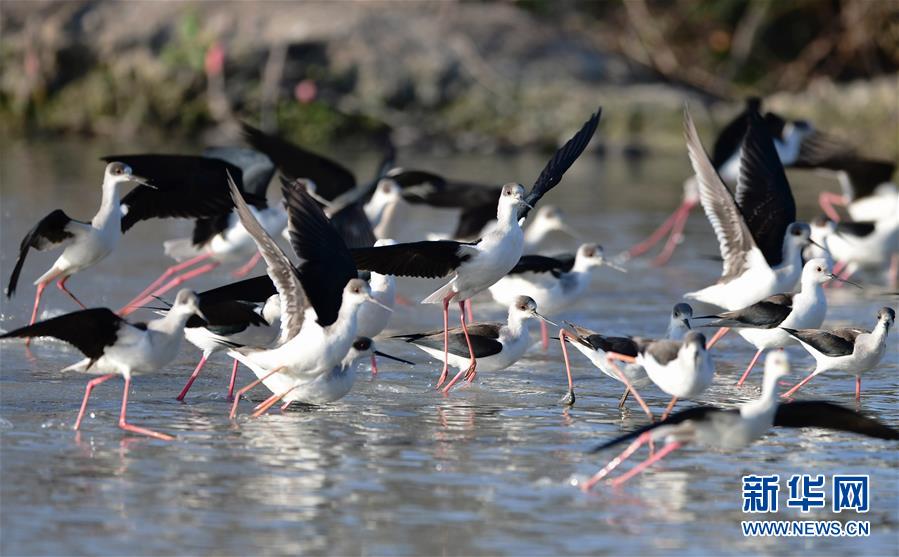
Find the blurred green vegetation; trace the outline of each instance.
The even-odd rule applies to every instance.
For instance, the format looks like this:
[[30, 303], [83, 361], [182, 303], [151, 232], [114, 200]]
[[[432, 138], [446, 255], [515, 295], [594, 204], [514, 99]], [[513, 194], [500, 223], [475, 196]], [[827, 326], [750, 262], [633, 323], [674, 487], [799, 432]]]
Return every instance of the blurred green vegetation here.
[[[628, 82], [605, 83], [586, 76], [576, 90], [568, 83], [541, 80], [539, 71], [528, 81], [512, 82], [491, 66], [489, 43], [446, 47], [456, 60], [404, 58], [403, 72], [364, 79], [366, 68], [334, 62], [344, 37], [317, 37], [318, 42], [279, 44], [259, 35], [223, 55], [224, 71], [210, 70], [209, 49], [232, 38], [210, 22], [208, 4], [186, 4], [140, 44], [93, 44], [91, 33], [65, 35], [82, 23], [78, 3], [44, 4], [29, 17], [8, 18], [0, 42], [0, 126], [13, 135], [71, 133], [131, 136], [140, 133], [190, 137], [219, 131], [240, 118], [286, 130], [298, 141], [310, 145], [382, 136], [387, 125], [417, 130], [411, 143], [423, 146], [421, 138], [450, 137], [446, 144], [463, 149], [551, 146], [601, 98], [608, 111], [603, 123], [606, 136], [624, 142], [641, 135], [642, 121], [650, 122], [655, 144], [680, 144], [680, 102], [688, 94], [710, 107], [717, 100], [737, 101], [748, 94], [799, 93], [785, 102], [794, 111], [813, 118], [812, 108], [796, 102], [815, 85], [840, 83], [895, 75], [899, 67], [899, 1], [875, 0], [523, 0], [512, 4], [527, 24], [560, 37], [546, 49], [572, 43], [601, 62], [613, 55], [629, 68]], [[879, 88], [853, 105], [874, 114], [897, 110]], [[820, 110], [835, 114], [833, 96], [811, 95]], [[221, 12], [233, 20], [250, 5], [224, 3]], [[294, 87], [303, 80], [314, 85], [314, 92], [306, 99]], [[83, 10], [111, 11], [107, 3], [86, 3]], [[880, 144], [895, 144], [888, 131], [876, 130]], [[506, 2], [485, 2], [478, 7], [510, 9]], [[443, 10], [471, 7], [464, 4], [440, 4]], [[379, 57], [378, 44], [365, 45]], [[366, 58], [355, 51], [353, 63]], [[453, 66], [471, 62], [475, 69]], [[146, 3], [148, 15], [158, 5]], [[428, 65], [447, 64], [435, 72]]]

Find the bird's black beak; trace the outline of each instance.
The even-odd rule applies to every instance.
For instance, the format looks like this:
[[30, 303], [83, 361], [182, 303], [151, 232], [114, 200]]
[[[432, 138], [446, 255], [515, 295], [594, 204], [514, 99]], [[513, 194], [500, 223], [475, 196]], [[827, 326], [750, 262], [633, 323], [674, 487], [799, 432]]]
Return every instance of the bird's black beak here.
[[809, 244], [817, 247], [822, 250], [829, 255], [831, 255], [828, 249], [823, 246], [810, 238], [808, 240]]
[[377, 350], [373, 352], [376, 356], [389, 359], [409, 365], [415, 365], [415, 363], [407, 360], [390, 355]]
[[688, 329], [692, 329], [689, 319], [682, 319], [682, 321], [684, 324]]
[[132, 174], [130, 177], [130, 181], [135, 183], [139, 185], [148, 187], [152, 189], [158, 189], [158, 187], [152, 184], [150, 180], [144, 177]]
[[559, 327], [560, 326], [556, 323], [548, 319], [544, 316], [536, 311], [535, 312], [534, 310], [533, 315], [538, 318], [555, 327]]
[[832, 273], [827, 275], [830, 279], [849, 284], [863, 290], [863, 287], [857, 283], [849, 280], [841, 278]]

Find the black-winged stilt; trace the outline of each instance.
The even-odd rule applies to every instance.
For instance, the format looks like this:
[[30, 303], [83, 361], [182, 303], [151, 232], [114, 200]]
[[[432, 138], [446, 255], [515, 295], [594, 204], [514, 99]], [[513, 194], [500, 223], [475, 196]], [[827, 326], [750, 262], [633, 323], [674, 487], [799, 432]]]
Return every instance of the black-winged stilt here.
[[675, 413], [660, 422], [651, 424], [602, 444], [591, 451], [598, 452], [628, 441], [633, 441], [626, 449], [580, 486], [583, 491], [588, 491], [646, 443], [664, 443], [665, 445], [646, 460], [611, 482], [614, 487], [620, 485], [682, 446], [693, 443], [708, 447], [727, 450], [738, 450], [761, 438], [773, 427], [805, 428], [811, 427], [856, 433], [878, 439], [899, 440], [899, 431], [873, 419], [841, 406], [821, 401], [805, 401], [786, 404], [777, 402], [777, 384], [780, 379], [789, 374], [789, 363], [784, 352], [770, 352], [766, 358], [762, 392], [759, 398], [732, 409], [703, 406], [695, 407]]
[[132, 375], [157, 371], [168, 364], [177, 356], [183, 335], [183, 327], [192, 316], [203, 316], [194, 293], [186, 289], [179, 291], [172, 307], [165, 316], [146, 323], [128, 322], [106, 308], [87, 309], [64, 315], [21, 328], [2, 335], [0, 339], [51, 336], [72, 344], [85, 355], [85, 359], [63, 370], [103, 375], [89, 381], [74, 428], [79, 429], [87, 407], [88, 400], [94, 387], [119, 375], [125, 379], [119, 423], [120, 429], [164, 440], [173, 440], [172, 436], [132, 425], [125, 420]]
[[826, 371], [841, 371], [854, 375], [856, 379], [855, 397], [859, 401], [861, 396], [861, 375], [876, 366], [881, 360], [886, 350], [888, 334], [895, 321], [895, 311], [887, 306], [879, 310], [875, 327], [870, 331], [858, 328], [844, 328], [828, 330], [810, 329], [797, 330], [784, 328], [787, 333], [797, 340], [816, 361], [815, 371], [781, 396], [789, 397], [816, 376]]
[[[427, 241], [353, 250], [353, 259], [360, 268], [387, 274], [428, 278], [453, 277], [449, 282], [426, 298], [422, 303], [443, 303], [444, 331], [448, 331], [448, 310], [450, 301], [455, 299], [460, 305], [462, 329], [467, 328], [464, 305], [466, 300], [484, 290], [504, 276], [514, 267], [522, 254], [523, 236], [521, 225], [531, 208], [562, 179], [563, 175], [585, 149], [597, 127], [601, 113], [599, 109], [566, 144], [558, 150], [544, 168], [527, 195], [522, 184], [510, 183], [503, 186], [496, 212], [498, 223], [476, 242], [438, 241]], [[473, 379], [476, 373], [476, 358], [473, 347], [469, 346], [469, 378]], [[441, 386], [448, 375], [448, 360], [446, 357], [437, 387]], [[445, 334], [446, 353], [448, 353], [448, 333]]]

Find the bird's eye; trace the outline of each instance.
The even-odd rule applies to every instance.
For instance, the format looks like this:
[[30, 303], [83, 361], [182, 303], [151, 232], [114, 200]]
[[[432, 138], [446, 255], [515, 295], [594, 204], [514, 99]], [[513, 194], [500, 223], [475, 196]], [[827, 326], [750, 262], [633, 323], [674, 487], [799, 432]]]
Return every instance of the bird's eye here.
[[824, 270], [820, 267], [817, 267], [817, 272], [821, 272]]
[[386, 184], [386, 183], [382, 185], [382, 191], [386, 193], [389, 193], [391, 189], [389, 184]]
[[797, 228], [795, 229], [794, 229], [792, 233], [794, 236], [798, 236], [801, 235], [801, 230]]

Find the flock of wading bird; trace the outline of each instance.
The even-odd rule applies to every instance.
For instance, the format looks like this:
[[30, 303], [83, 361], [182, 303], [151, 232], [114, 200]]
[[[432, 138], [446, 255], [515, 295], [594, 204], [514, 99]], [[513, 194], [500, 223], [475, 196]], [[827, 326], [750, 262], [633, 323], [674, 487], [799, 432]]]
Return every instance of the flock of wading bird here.
[[[242, 395], [261, 383], [273, 394], [254, 408], [254, 418], [278, 404], [322, 405], [348, 394], [362, 362], [370, 361], [375, 376], [378, 356], [399, 360], [375, 350], [374, 338], [387, 328], [397, 299], [395, 276], [450, 279], [421, 303], [443, 304], [443, 328], [397, 336], [444, 363], [435, 387], [447, 394], [459, 381], [474, 382], [478, 371], [499, 371], [519, 361], [532, 346], [528, 323], [539, 320], [544, 351], [550, 338], [547, 325], [557, 326], [569, 382], [562, 404], [575, 404], [568, 344], [625, 388], [619, 408], [632, 396], [648, 417], [649, 425], [599, 446], [597, 450], [633, 441], [581, 488], [589, 489], [646, 443], [651, 457], [612, 482], [618, 485], [687, 442], [734, 450], [760, 438], [773, 426], [830, 428], [885, 439], [899, 439], [899, 431], [845, 407], [822, 401], [792, 401], [791, 396], [814, 377], [832, 370], [855, 375], [855, 399], [861, 397], [861, 376], [882, 361], [896, 313], [888, 306], [872, 312], [873, 328], [821, 329], [827, 312], [826, 283], [845, 284], [859, 268], [877, 268], [895, 282], [899, 259], [899, 189], [890, 181], [896, 165], [863, 157], [847, 143], [804, 122], [762, 112], [760, 99], [750, 99], [741, 113], [719, 133], [710, 158], [687, 110], [684, 117], [686, 148], [695, 174], [685, 181], [683, 203], [649, 239], [611, 260], [597, 244], [582, 244], [575, 254], [547, 257], [540, 246], [553, 234], [576, 235], [554, 207], [541, 207], [526, 230], [521, 228], [543, 196], [558, 184], [589, 143], [601, 118], [599, 110], [553, 155], [529, 190], [516, 182], [497, 187], [446, 179], [428, 171], [395, 168], [393, 148], [388, 150], [374, 180], [361, 182], [339, 163], [244, 123], [245, 147], [213, 147], [198, 155], [143, 154], [105, 157], [101, 207], [91, 221], [78, 221], [56, 208], [25, 235], [6, 293], [12, 297], [29, 250], [63, 250], [51, 268], [38, 278], [31, 323], [0, 338], [56, 337], [77, 347], [86, 358], [66, 369], [98, 375], [89, 381], [73, 428], [80, 428], [93, 387], [121, 374], [125, 381], [119, 427], [165, 441], [174, 437], [128, 423], [126, 413], [132, 375], [156, 371], [175, 359], [183, 336], [202, 352], [201, 359], [177, 398], [183, 400], [212, 353], [225, 352], [234, 360], [228, 390], [233, 420]], [[719, 242], [723, 268], [720, 279], [674, 305], [665, 338], [610, 337], [567, 322], [560, 326], [549, 319], [582, 300], [592, 271], [604, 265], [616, 269], [670, 235], [655, 264], [665, 264], [679, 243], [689, 212], [701, 204]], [[165, 252], [178, 261], [121, 309], [87, 308], [66, 286], [67, 279], [110, 255], [128, 229], [141, 220], [173, 217], [194, 219], [193, 236], [164, 243]], [[710, 350], [731, 328], [758, 350], [738, 382], [743, 385], [761, 354], [767, 350], [760, 398], [733, 408], [698, 406], [672, 413], [679, 398], [701, 400], [716, 371]], [[837, 175], [843, 193], [821, 193], [820, 201], [826, 216], [811, 223], [799, 222], [785, 167], [824, 169]], [[461, 209], [454, 238], [398, 243], [389, 238], [408, 223], [416, 205]], [[234, 275], [245, 276], [263, 259], [268, 273], [199, 293], [181, 288], [169, 305], [161, 296], [192, 278], [246, 258]], [[779, 380], [791, 371], [783, 346], [799, 343], [816, 361], [814, 372], [778, 398]], [[36, 323], [43, 290], [54, 281], [82, 310]], [[506, 323], [471, 322], [471, 298], [486, 290], [509, 310]], [[638, 392], [652, 383], [672, 398], [659, 422]], [[278, 171], [284, 202], [269, 204], [265, 192]], [[257, 379], [234, 392], [239, 363], [252, 370]], [[161, 317], [144, 323], [126, 319], [135, 309], [154, 309]], [[449, 328], [450, 303], [459, 304], [461, 326]], [[717, 309], [697, 317], [690, 304]], [[710, 342], [696, 327], [718, 328]], [[281, 248], [280, 235], [291, 245], [295, 258]]]

